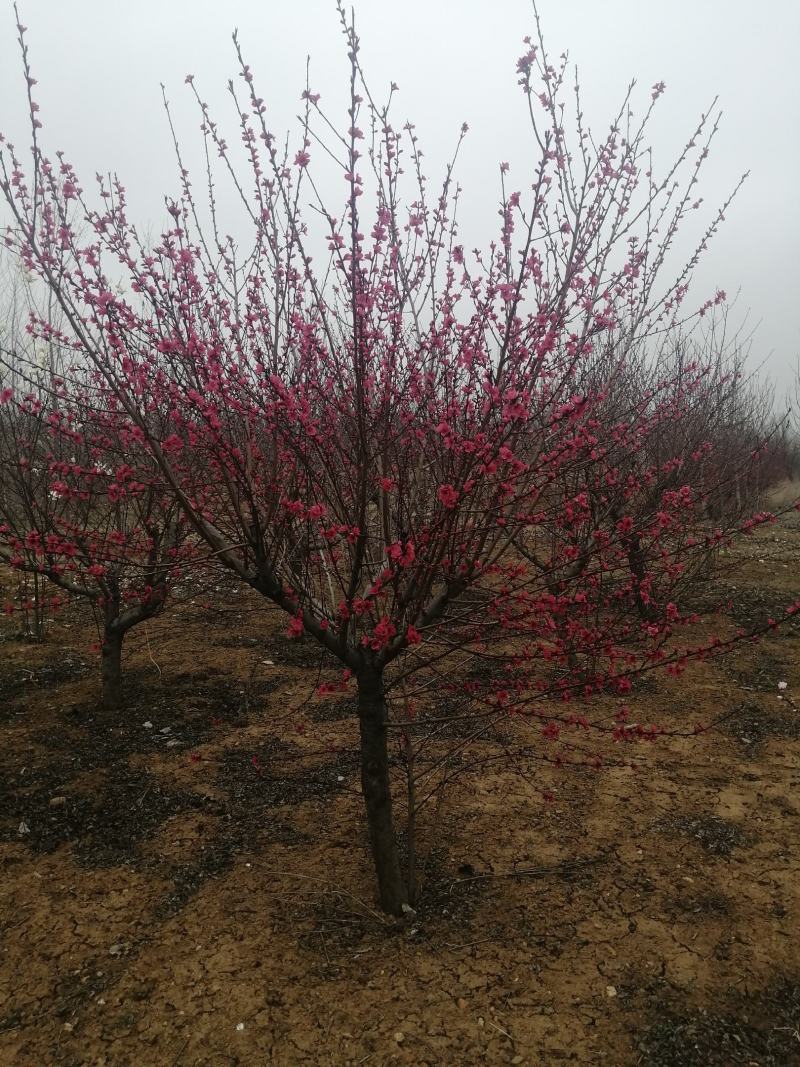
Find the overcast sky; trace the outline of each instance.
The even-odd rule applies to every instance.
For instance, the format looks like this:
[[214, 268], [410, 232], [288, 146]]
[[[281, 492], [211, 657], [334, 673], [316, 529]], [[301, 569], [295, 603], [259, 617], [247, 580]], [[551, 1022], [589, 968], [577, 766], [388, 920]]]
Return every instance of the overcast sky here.
[[[655, 81], [668, 83], [651, 136], [662, 166], [686, 142], [700, 112], [718, 95], [725, 114], [701, 190], [709, 206], [723, 199], [744, 170], [752, 172], [696, 277], [697, 302], [720, 286], [730, 295], [741, 289], [734, 316], [756, 326], [752, 363], [764, 361], [783, 394], [792, 383], [800, 346], [800, 0], [670, 0], [538, 0], [546, 44], [553, 57], [566, 49], [579, 68], [587, 117], [600, 130], [608, 123], [630, 79], [637, 79], [643, 106]], [[190, 71], [220, 120], [231, 114], [224, 87], [237, 68], [229, 33], [236, 26], [276, 134], [290, 126], [305, 80], [305, 55], [311, 54], [311, 83], [333, 110], [342, 105], [347, 85], [347, 63], [333, 0], [138, 0], [134, 3], [109, 0], [20, 0], [41, 105], [47, 151], [63, 147], [88, 186], [95, 172], [117, 170], [129, 190], [132, 217], [145, 226], [163, 221], [163, 193], [176, 193], [175, 168], [160, 98], [160, 82], [165, 82], [183, 144], [199, 145], [198, 120], [182, 81]], [[399, 83], [396, 119], [413, 119], [434, 173], [454, 142], [462, 120], [469, 123], [470, 135], [458, 174], [467, 194], [462, 228], [486, 233], [496, 223], [497, 164], [508, 159], [522, 189], [529, 130], [515, 69], [523, 35], [534, 31], [529, 0], [359, 0], [355, 8], [364, 65], [374, 87]], [[4, 0], [0, 8], [0, 129], [25, 146], [24, 95], [10, 1]], [[236, 123], [229, 124], [229, 141], [236, 141]]]

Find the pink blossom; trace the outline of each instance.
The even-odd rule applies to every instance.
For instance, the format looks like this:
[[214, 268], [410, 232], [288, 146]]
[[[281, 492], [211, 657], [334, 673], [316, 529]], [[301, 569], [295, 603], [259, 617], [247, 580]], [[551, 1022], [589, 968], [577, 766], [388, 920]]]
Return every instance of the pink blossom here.
[[177, 434], [173, 433], [164, 440], [162, 446], [167, 451], [175, 452], [183, 450], [184, 443], [181, 437]]
[[387, 550], [387, 554], [389, 558], [404, 567], [410, 566], [414, 562], [415, 556], [415, 551], [414, 544], [408, 541], [404, 550], [401, 542], [397, 542], [391, 545]]
[[361, 643], [369, 647], [374, 651], [380, 651], [387, 647], [392, 638], [396, 635], [397, 631], [395, 626], [388, 617], [384, 616], [376, 626], [372, 633], [371, 637], [366, 634]]

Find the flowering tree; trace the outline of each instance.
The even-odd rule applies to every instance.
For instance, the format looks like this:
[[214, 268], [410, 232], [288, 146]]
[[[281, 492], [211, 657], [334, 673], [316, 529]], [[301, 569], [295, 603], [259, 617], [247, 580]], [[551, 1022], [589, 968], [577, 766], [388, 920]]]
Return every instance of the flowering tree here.
[[[655, 85], [642, 118], [634, 118], [629, 91], [606, 136], [596, 141], [584, 126], [577, 89], [574, 144], [564, 131], [566, 59], [551, 65], [540, 37], [528, 39], [516, 69], [537, 159], [517, 192], [501, 165], [500, 232], [484, 251], [467, 252], [459, 237], [455, 155], [436, 194], [430, 192], [414, 127], [394, 128], [389, 105], [374, 98], [361, 72], [358, 36], [339, 7], [351, 67], [348, 116], [342, 132], [307, 85], [299, 134], [284, 150], [269, 129], [252, 74], [236, 42], [242, 86], [229, 85], [250, 170], [244, 177], [191, 76], [209, 161], [218, 158], [243, 209], [252, 237], [246, 250], [223, 232], [217, 198], [199, 203], [177, 147], [182, 188], [159, 240], [149, 246], [129, 219], [122, 184], [100, 180], [93, 200], [63, 154], [52, 162], [41, 152], [38, 111], [21, 27], [34, 147], [28, 170], [10, 144], [2, 152], [2, 188], [12, 217], [6, 243], [53, 293], [66, 320], [64, 341], [90, 369], [104, 408], [159, 472], [167, 491], [217, 561], [285, 612], [289, 636], [309, 635], [335, 657], [357, 689], [362, 788], [382, 907], [398, 914], [409, 899], [393, 823], [387, 735], [470, 654], [483, 666], [470, 683], [477, 718], [517, 713], [546, 747], [568, 729], [608, 730], [604, 720], [566, 719], [550, 698], [625, 692], [637, 671], [675, 660], [669, 644], [683, 619], [669, 593], [693, 552], [706, 551], [707, 538], [691, 484], [662, 489], [643, 573], [630, 565], [628, 514], [597, 498], [597, 486], [618, 479], [626, 456], [678, 412], [667, 386], [609, 408], [627, 359], [694, 321], [686, 306], [692, 270], [723, 217], [724, 205], [672, 281], [661, 270], [687, 215], [701, 207], [693, 189], [717, 123], [706, 113], [674, 165], [660, 178], [652, 169], [645, 131], [664, 84]], [[347, 194], [334, 214], [312, 172], [317, 152], [341, 171]], [[642, 490], [635, 465], [630, 498]]]
[[[0, 352], [16, 354], [7, 358], [2, 372], [4, 388], [13, 390], [16, 385], [24, 386], [17, 358], [24, 352], [26, 360], [41, 373], [54, 374], [58, 355], [55, 345], [49, 344], [43, 347], [36, 346], [24, 327], [33, 308], [32, 287], [17, 263], [0, 248]], [[42, 641], [45, 636], [48, 613], [57, 609], [57, 600], [47, 603], [48, 582], [38, 572], [16, 571], [19, 630], [20, 637]], [[57, 315], [54, 299], [50, 296], [47, 316], [56, 319]]]
[[654, 359], [652, 353], [630, 352], [620, 361], [612, 344], [595, 352], [581, 369], [581, 395], [603, 395], [591, 414], [591, 464], [565, 465], [550, 495], [558, 503], [549, 522], [520, 531], [515, 546], [547, 576], [551, 591], [560, 587], [566, 576], [577, 577], [595, 560], [592, 545], [600, 535], [619, 552], [618, 565], [629, 570], [635, 610], [644, 620], [658, 616], [657, 602], [677, 601], [704, 570], [717, 549], [742, 528], [753, 528], [747, 517], [758, 506], [758, 490], [768, 477], [775, 449], [780, 446], [782, 420], [772, 416], [769, 394], [742, 375], [739, 351], [713, 346], [713, 334], [704, 349], [675, 337], [673, 346]]
[[[105, 420], [92, 410], [92, 391], [70, 392], [62, 378], [54, 378], [47, 389], [40, 382], [21, 395], [0, 383], [0, 558], [16, 570], [46, 578], [61, 591], [93, 604], [100, 617], [102, 694], [105, 707], [118, 708], [122, 701], [122, 650], [124, 637], [132, 628], [162, 612], [185, 555], [186, 520], [172, 498], [165, 498], [158, 482], [124, 460], [130, 443], [112, 420]], [[24, 372], [17, 359], [16, 373]]]

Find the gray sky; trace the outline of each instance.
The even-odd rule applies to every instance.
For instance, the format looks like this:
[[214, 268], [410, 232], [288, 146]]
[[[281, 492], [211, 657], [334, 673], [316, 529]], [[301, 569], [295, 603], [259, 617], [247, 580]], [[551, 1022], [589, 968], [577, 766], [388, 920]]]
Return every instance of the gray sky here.
[[[694, 307], [719, 287], [731, 294], [741, 290], [733, 317], [756, 326], [752, 364], [764, 361], [781, 394], [792, 384], [800, 344], [800, 0], [670, 0], [538, 0], [547, 46], [554, 58], [567, 49], [580, 71], [587, 120], [599, 131], [607, 125], [629, 80], [636, 78], [643, 108], [652, 84], [662, 79], [668, 84], [650, 135], [662, 167], [686, 141], [700, 112], [718, 95], [725, 115], [700, 191], [709, 208], [722, 200], [744, 170], [752, 173], [696, 276]], [[327, 106], [342, 115], [348, 67], [333, 0], [136, 0], [135, 4], [109, 0], [20, 0], [41, 106], [46, 150], [64, 149], [88, 187], [96, 171], [116, 170], [128, 188], [132, 216], [138, 223], [161, 223], [163, 193], [176, 193], [175, 167], [160, 99], [160, 81], [166, 82], [181, 139], [192, 161], [199, 146], [198, 119], [182, 80], [190, 71], [222, 126], [231, 114], [224, 87], [237, 68], [229, 34], [236, 25], [275, 133], [283, 133], [298, 110], [307, 54], [311, 55], [311, 82]], [[379, 96], [391, 79], [401, 86], [394, 120], [414, 120], [433, 175], [453, 144], [462, 120], [470, 124], [470, 134], [458, 173], [466, 194], [461, 231], [488, 234], [496, 222], [499, 161], [512, 162], [512, 188], [527, 188], [524, 176], [530, 135], [515, 69], [523, 35], [534, 31], [529, 0], [496, 0], [491, 6], [482, 0], [357, 0], [356, 11], [364, 66]], [[0, 128], [21, 146], [29, 142], [24, 125], [24, 92], [9, 0], [0, 7]], [[229, 143], [237, 140], [234, 120], [227, 125]]]

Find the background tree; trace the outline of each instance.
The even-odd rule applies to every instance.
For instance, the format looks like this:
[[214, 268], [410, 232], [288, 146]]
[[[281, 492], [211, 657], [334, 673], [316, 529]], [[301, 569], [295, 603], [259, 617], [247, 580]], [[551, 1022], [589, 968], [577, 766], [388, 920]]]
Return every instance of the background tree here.
[[[92, 409], [92, 392], [70, 392], [61, 378], [55, 378], [50, 389], [41, 384], [20, 396], [7, 386], [0, 392], [0, 557], [14, 569], [47, 580], [66, 594], [90, 602], [100, 615], [102, 699], [105, 707], [116, 708], [122, 704], [122, 649], [125, 635], [134, 627], [161, 613], [186, 556], [186, 522], [175, 501], [165, 497], [159, 482], [126, 461], [130, 442]], [[133, 462], [146, 455], [137, 449]]]

